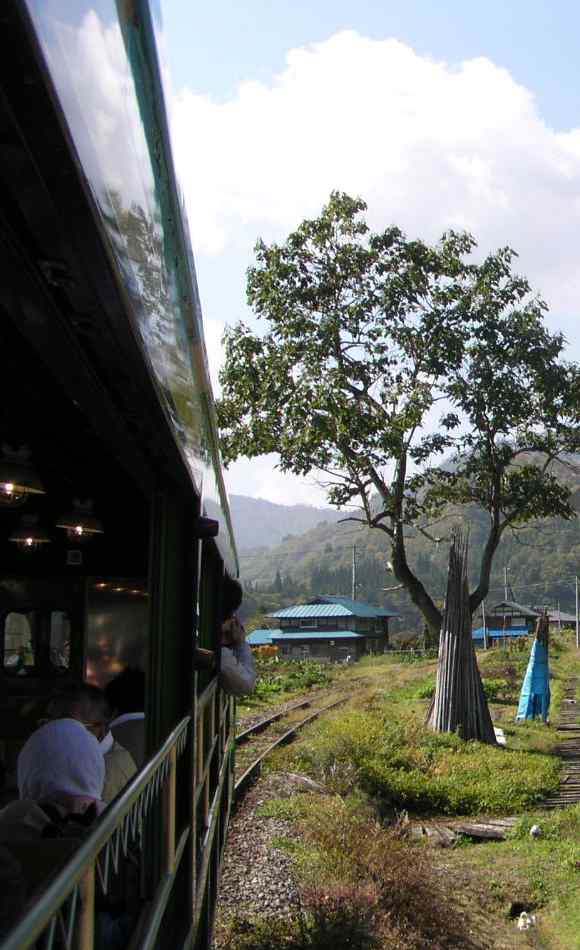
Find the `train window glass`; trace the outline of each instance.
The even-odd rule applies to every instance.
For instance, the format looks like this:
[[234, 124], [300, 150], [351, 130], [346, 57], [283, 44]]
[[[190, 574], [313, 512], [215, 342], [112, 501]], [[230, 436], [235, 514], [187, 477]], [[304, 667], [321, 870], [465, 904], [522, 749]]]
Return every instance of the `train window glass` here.
[[51, 665], [57, 669], [65, 670], [69, 669], [70, 663], [71, 623], [68, 613], [60, 610], [51, 611], [50, 620], [50, 659]]
[[3, 628], [3, 656], [4, 670], [9, 673], [24, 675], [34, 667], [34, 614], [30, 612], [11, 612], [5, 616]]

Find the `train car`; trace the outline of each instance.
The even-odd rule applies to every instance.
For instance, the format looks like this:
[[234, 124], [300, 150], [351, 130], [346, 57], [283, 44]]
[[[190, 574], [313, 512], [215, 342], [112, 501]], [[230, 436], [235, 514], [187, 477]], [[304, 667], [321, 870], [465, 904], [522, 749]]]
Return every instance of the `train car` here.
[[[105, 812], [71, 858], [58, 865], [1, 944], [3, 950], [22, 950], [27, 947], [90, 948], [98, 945], [98, 913], [129, 855], [139, 868], [139, 902], [130, 947], [208, 947], [232, 794], [233, 701], [220, 690], [216, 671], [219, 661], [220, 592], [227, 577], [237, 577], [238, 566], [222, 472], [197, 286], [184, 209], [176, 183], [163, 93], [162, 30], [157, 4], [137, 0], [4, 0], [0, 14], [0, 388], [0, 749], [4, 802], [13, 794], [17, 751], [37, 725], [39, 703], [62, 684], [83, 679], [101, 686], [128, 665], [146, 672], [146, 763]], [[217, 657], [213, 668], [197, 671], [194, 658], [200, 647]]]

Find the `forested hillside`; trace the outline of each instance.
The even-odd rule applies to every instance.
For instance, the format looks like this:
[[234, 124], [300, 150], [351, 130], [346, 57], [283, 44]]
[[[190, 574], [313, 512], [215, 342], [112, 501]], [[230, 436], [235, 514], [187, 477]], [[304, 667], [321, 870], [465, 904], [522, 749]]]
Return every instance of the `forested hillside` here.
[[[291, 537], [273, 549], [242, 554], [242, 577], [248, 588], [248, 607], [264, 606], [268, 611], [274, 605], [295, 602], [312, 593], [351, 593], [353, 545], [356, 549], [357, 598], [387, 605], [402, 614], [402, 621], [393, 628], [420, 631], [423, 625], [418, 612], [410, 602], [405, 591], [384, 592], [384, 588], [395, 587], [396, 582], [388, 571], [388, 538], [380, 531], [363, 528], [351, 522], [322, 524], [297, 537]], [[526, 604], [548, 603], [573, 612], [575, 603], [575, 575], [580, 573], [580, 521], [549, 520], [505, 536], [494, 562], [488, 606], [504, 598], [504, 568], [508, 569], [508, 582], [515, 599]], [[437, 528], [443, 540], [437, 545], [416, 533], [409, 545], [410, 560], [429, 590], [439, 599], [444, 597], [450, 530], [460, 517], [465, 518], [470, 528], [471, 568], [473, 581], [486, 534], [487, 514], [471, 507], [460, 512], [451, 511]], [[580, 475], [567, 470], [558, 472], [572, 487], [579, 486], [574, 498], [580, 498]]]
[[302, 534], [322, 522], [335, 522], [343, 516], [332, 508], [320, 508], [304, 505], [282, 505], [259, 499], [234, 494], [230, 496], [230, 505], [234, 529], [239, 550], [243, 552], [251, 549], [272, 547], [281, 543], [286, 536]]

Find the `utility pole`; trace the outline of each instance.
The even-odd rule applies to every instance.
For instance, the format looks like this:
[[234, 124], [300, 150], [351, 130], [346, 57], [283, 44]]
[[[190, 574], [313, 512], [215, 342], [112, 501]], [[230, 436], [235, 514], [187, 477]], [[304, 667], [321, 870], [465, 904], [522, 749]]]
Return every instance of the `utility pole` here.
[[580, 651], [580, 625], [578, 615], [578, 577], [576, 577], [576, 649]]
[[357, 583], [356, 572], [357, 567], [356, 562], [356, 545], [353, 545], [352, 550], [352, 601], [356, 600]]
[[488, 636], [486, 624], [485, 607], [485, 603], [486, 602], [482, 601], [482, 612], [483, 628], [483, 632], [484, 650], [487, 650], [489, 646]]
[[561, 630], [561, 617], [560, 600], [558, 600], [558, 631], [560, 634]]
[[508, 599], [508, 580], [507, 576], [508, 572], [508, 566], [504, 567], [504, 599], [507, 603]]

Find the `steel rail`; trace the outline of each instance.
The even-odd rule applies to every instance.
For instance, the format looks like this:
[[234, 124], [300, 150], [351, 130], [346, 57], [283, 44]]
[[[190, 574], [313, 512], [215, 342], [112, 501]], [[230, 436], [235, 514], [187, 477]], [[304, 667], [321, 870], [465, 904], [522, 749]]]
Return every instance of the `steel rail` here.
[[233, 798], [236, 807], [240, 802], [253, 780], [259, 776], [264, 759], [280, 746], [291, 743], [296, 737], [299, 730], [303, 728], [322, 714], [346, 702], [349, 697], [345, 697], [315, 711], [288, 730], [267, 747], [260, 755], [244, 772], [240, 778], [235, 784]]
[[264, 718], [254, 725], [243, 731], [236, 736], [236, 746], [246, 743], [252, 736], [264, 731], [273, 723], [279, 720], [292, 711], [310, 706], [313, 701], [313, 696], [305, 700], [297, 702], [289, 706], [284, 710], [278, 712], [269, 717]]

